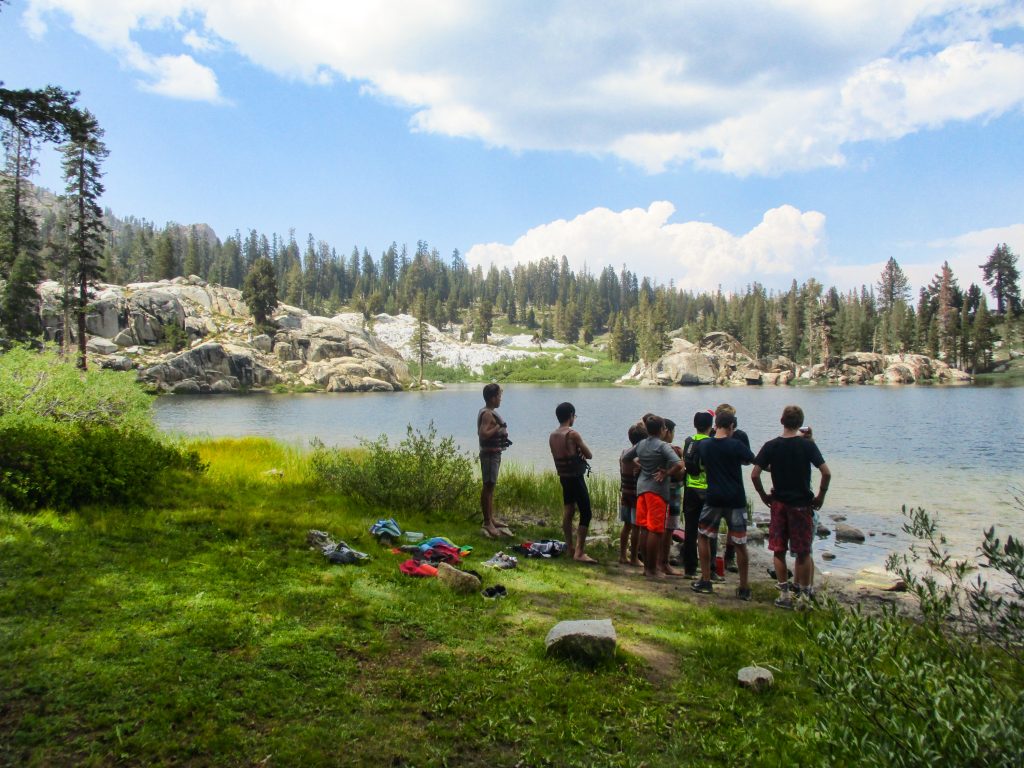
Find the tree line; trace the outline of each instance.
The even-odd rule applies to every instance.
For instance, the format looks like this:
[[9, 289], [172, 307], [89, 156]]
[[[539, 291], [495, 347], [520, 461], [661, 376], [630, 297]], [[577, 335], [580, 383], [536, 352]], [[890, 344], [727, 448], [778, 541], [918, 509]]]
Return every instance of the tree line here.
[[[76, 320], [80, 367], [85, 367], [85, 320], [91, 287], [102, 275], [101, 265], [106, 229], [98, 202], [103, 192], [101, 165], [107, 154], [102, 131], [94, 115], [77, 104], [78, 94], [52, 85], [39, 90], [30, 89], [12, 90], [0, 87], [0, 140], [4, 149], [3, 171], [0, 175], [0, 282], [0, 328], [7, 339], [26, 340], [40, 334], [36, 285], [43, 276], [59, 280], [62, 286], [61, 298], [64, 320], [64, 339], [71, 339], [70, 320]], [[38, 151], [42, 145], [55, 145], [60, 153], [65, 188], [57, 206], [51, 209], [52, 220], [45, 238], [41, 231], [36, 190], [29, 180], [36, 170]]]
[[[547, 338], [586, 344], [606, 333], [609, 357], [614, 361], [655, 360], [669, 347], [669, 332], [678, 329], [693, 342], [709, 331], [727, 331], [758, 357], [785, 356], [809, 366], [852, 351], [923, 353], [971, 370], [990, 364], [998, 320], [1007, 336], [1019, 333], [1021, 304], [1017, 255], [1005, 244], [997, 245], [981, 266], [984, 283], [997, 306], [990, 311], [985, 291], [974, 282], [962, 289], [947, 262], [915, 297], [899, 264], [890, 257], [876, 284], [842, 292], [811, 279], [774, 292], [755, 282], [739, 292], [697, 291], [658, 283], [629, 269], [573, 270], [565, 257], [552, 256], [509, 268], [469, 266], [457, 249], [446, 258], [423, 240], [412, 249], [394, 242], [377, 255], [358, 245], [346, 253], [310, 234], [301, 245], [293, 229], [285, 235], [235, 231], [222, 242], [208, 225], [156, 225], [141, 218], [119, 218], [99, 208], [101, 164], [107, 153], [96, 118], [76, 104], [77, 95], [52, 86], [39, 91], [0, 89], [4, 171], [0, 181], [0, 323], [6, 338], [22, 339], [39, 334], [35, 286], [44, 277], [64, 285], [65, 338], [78, 337], [84, 365], [84, 321], [91, 284], [101, 277], [110, 283], [129, 283], [194, 275], [224, 286], [239, 288], [263, 325], [279, 300], [327, 316], [346, 308], [361, 311], [368, 320], [380, 312], [407, 313], [440, 328], [460, 326], [462, 333], [485, 342], [498, 318], [531, 329], [538, 344]], [[49, 197], [31, 184], [39, 146], [52, 143], [61, 150], [66, 187], [62, 196]], [[70, 318], [76, 319], [77, 333], [71, 333]]]

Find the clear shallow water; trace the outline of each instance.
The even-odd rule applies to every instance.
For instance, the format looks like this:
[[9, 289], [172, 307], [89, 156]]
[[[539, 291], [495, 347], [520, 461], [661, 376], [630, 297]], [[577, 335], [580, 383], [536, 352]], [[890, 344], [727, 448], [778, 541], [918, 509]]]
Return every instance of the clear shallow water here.
[[[869, 535], [864, 544], [845, 544], [819, 538], [815, 558], [823, 572], [851, 573], [866, 565], [881, 564], [890, 551], [906, 549], [907, 537], [901, 531], [901, 506], [921, 506], [936, 514], [956, 553], [973, 554], [987, 526], [996, 525], [1000, 535], [1024, 536], [1024, 514], [1013, 502], [1011, 489], [1024, 487], [1024, 389], [963, 387], [645, 388], [577, 387], [508, 384], [500, 411], [508, 423], [513, 444], [504, 460], [545, 469], [552, 466], [546, 436], [557, 425], [553, 408], [564, 399], [573, 402], [578, 412], [576, 426], [595, 454], [594, 471], [617, 476], [617, 455], [627, 443], [626, 429], [648, 410], [676, 420], [678, 444], [689, 434], [693, 413], [727, 401], [737, 407], [740, 426], [749, 434], [753, 450], [780, 432], [778, 419], [785, 404], [799, 403], [834, 476], [821, 519], [828, 525], [837, 513]], [[164, 430], [192, 435], [227, 436], [262, 435], [304, 446], [315, 437], [329, 445], [352, 446], [385, 432], [401, 439], [408, 423], [423, 431], [432, 419], [440, 435], [453, 435], [461, 447], [476, 453], [475, 416], [482, 404], [481, 385], [473, 383], [431, 393], [260, 395], [241, 397], [163, 397], [155, 403], [156, 421]], [[824, 550], [837, 554], [831, 563], [818, 560]], [[748, 496], [756, 499], [747, 479]]]

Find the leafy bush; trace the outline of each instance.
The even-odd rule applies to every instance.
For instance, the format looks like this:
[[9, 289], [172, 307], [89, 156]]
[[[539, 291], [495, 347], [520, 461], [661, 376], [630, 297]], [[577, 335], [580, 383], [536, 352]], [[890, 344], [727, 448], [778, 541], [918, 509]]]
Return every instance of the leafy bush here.
[[14, 508], [34, 508], [46, 506], [58, 508], [75, 507], [90, 503], [129, 503], [141, 500], [157, 475], [169, 468], [185, 468], [195, 471], [201, 468], [196, 454], [182, 451], [152, 434], [100, 425], [64, 424], [41, 424], [0, 418], [0, 495]]
[[111, 371], [81, 371], [48, 349], [38, 353], [19, 347], [0, 356], [0, 497], [14, 508], [56, 507], [65, 508], [90, 503], [126, 503], [140, 500], [158, 474], [173, 466], [197, 471], [202, 468], [196, 452], [184, 450], [163, 438], [155, 429], [150, 416], [150, 401], [131, 377]]
[[[821, 622], [813, 618], [806, 625], [818, 649], [809, 660], [815, 686], [822, 698], [822, 713], [814, 727], [797, 726], [795, 740], [826, 765], [914, 766], [933, 764], [968, 766], [1021, 766], [1020, 744], [1024, 743], [1024, 675], [1021, 668], [1024, 547], [1011, 537], [1004, 546], [989, 529], [981, 549], [982, 565], [1009, 577], [1010, 593], [994, 595], [981, 575], [967, 583], [968, 564], [952, 559], [935, 523], [922, 508], [911, 511], [904, 529], [924, 542], [924, 552], [913, 546], [909, 554], [891, 557], [888, 566], [905, 580], [921, 611], [920, 621], [912, 622], [888, 605], [875, 617], [831, 603]], [[931, 569], [922, 575], [915, 570], [924, 558]]]
[[370, 504], [400, 513], [404, 511], [424, 513], [467, 511], [474, 506], [473, 491], [476, 484], [473, 461], [469, 454], [458, 451], [452, 435], [438, 441], [435, 426], [431, 421], [425, 434], [408, 425], [406, 438], [393, 448], [385, 434], [374, 440], [360, 440], [364, 453], [361, 457], [328, 448], [316, 441], [311, 461], [314, 474], [321, 482], [342, 492], [362, 499]]

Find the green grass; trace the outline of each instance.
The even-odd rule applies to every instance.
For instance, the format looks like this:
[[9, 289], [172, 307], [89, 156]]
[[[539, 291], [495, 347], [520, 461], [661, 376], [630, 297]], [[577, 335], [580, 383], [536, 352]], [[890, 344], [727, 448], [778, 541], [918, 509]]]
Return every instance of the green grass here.
[[[408, 518], [401, 510], [367, 510], [313, 485], [302, 452], [262, 439], [199, 442], [210, 470], [202, 477], [180, 476], [155, 489], [149, 505], [135, 509], [90, 508], [71, 514], [0, 512], [0, 765], [532, 765], [742, 765], [787, 762], [785, 731], [811, 714], [815, 702], [796, 661], [805, 641], [794, 616], [770, 609], [771, 588], [759, 584], [755, 604], [700, 601], [670, 587], [653, 587], [611, 565], [589, 568], [560, 561], [525, 561], [514, 571], [492, 573], [479, 566], [498, 546], [479, 537], [477, 520]], [[485, 584], [505, 583], [511, 595], [501, 602], [455, 595], [433, 580], [414, 580], [398, 573], [399, 558], [378, 547], [365, 531], [374, 518], [394, 514], [405, 528], [443, 535], [476, 547], [468, 565], [484, 572]], [[558, 619], [612, 617], [621, 641], [615, 660], [594, 670], [544, 658], [544, 636]], [[503, 499], [546, 523], [521, 531], [524, 538], [557, 535], [557, 509], [549, 487], [530, 495], [523, 470], [502, 470]], [[304, 544], [309, 528], [321, 528], [374, 556], [366, 567], [332, 566]], [[735, 669], [754, 661], [774, 666], [778, 682], [770, 698], [737, 688]]]

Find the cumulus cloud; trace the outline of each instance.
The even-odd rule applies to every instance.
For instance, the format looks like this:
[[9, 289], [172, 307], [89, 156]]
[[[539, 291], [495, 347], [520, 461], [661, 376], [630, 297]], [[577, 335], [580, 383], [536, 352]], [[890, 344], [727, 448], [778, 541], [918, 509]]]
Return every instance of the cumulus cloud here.
[[765, 212], [760, 223], [745, 234], [736, 235], [712, 224], [698, 221], [670, 222], [676, 207], [668, 201], [655, 201], [648, 207], [615, 211], [598, 207], [569, 220], [558, 220], [531, 229], [510, 245], [495, 243], [474, 245], [466, 254], [467, 263], [510, 268], [517, 263], [564, 255], [573, 268], [587, 267], [594, 273], [610, 265], [617, 271], [626, 263], [632, 270], [666, 284], [671, 280], [682, 288], [740, 290], [755, 280], [769, 287], [786, 288], [794, 277], [801, 280], [819, 271], [828, 261], [824, 215], [815, 211], [802, 212], [788, 204]]
[[[915, 293], [921, 287], [926, 286], [939, 271], [943, 262], [947, 260], [961, 287], [966, 288], [973, 282], [984, 288], [980, 266], [998, 245], [1006, 243], [1015, 254], [1024, 255], [1024, 222], [1007, 226], [976, 230], [953, 237], [921, 243], [907, 243], [902, 247], [907, 257], [895, 256]], [[826, 277], [822, 282], [848, 287], [876, 284], [887, 259], [873, 263], [852, 265], [830, 264], [824, 272]]]
[[[410, 110], [412, 130], [472, 138], [515, 150], [562, 150], [616, 156], [654, 173], [681, 163], [737, 175], [781, 173], [796, 169], [841, 165], [850, 144], [889, 140], [956, 121], [989, 119], [1024, 105], [1024, 46], [1014, 42], [1024, 29], [1024, 6], [1017, 0], [904, 0], [840, 0], [812, 4], [781, 0], [755, 0], [725, 4], [686, 0], [665, 0], [626, 5], [557, 0], [540, 5], [479, 3], [472, 0], [385, 0], [375, 3], [342, 3], [326, 0], [126, 0], [29, 0], [26, 22], [39, 33], [58, 11], [68, 15], [75, 29], [155, 79], [150, 87], [180, 98], [188, 89], [160, 88], [159, 76], [146, 72], [160, 57], [138, 47], [139, 31], [168, 28], [197, 55], [204, 52], [201, 40], [216, 40], [256, 64], [285, 77], [326, 85], [336, 78], [358, 82], [367, 93]], [[180, 76], [208, 99], [212, 73], [205, 78]]]

